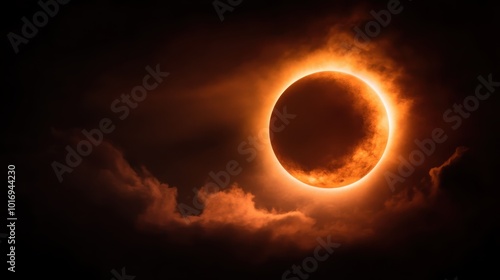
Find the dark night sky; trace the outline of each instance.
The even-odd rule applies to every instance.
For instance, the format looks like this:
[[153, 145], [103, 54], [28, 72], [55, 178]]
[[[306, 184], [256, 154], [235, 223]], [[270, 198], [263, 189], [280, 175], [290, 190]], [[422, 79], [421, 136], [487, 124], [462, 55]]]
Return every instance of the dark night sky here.
[[[429, 138], [435, 128], [443, 128], [448, 138], [391, 193], [383, 176], [355, 194], [335, 195], [308, 192], [285, 183], [266, 163], [266, 147], [254, 149], [255, 154], [240, 152], [259, 131], [259, 120], [277, 86], [292, 66], [321, 51], [339, 51], [339, 46], [352, 45], [356, 32], [352, 30], [374, 20], [369, 11], [386, 9], [388, 1], [244, 1], [220, 20], [211, 1], [72, 1], [59, 7], [57, 14], [15, 53], [6, 34], [21, 33], [23, 15], [29, 18], [40, 9], [36, 1], [16, 1], [3, 8], [3, 40], [5, 145], [4, 165], [16, 165], [16, 275], [19, 279], [33, 272], [52, 279], [113, 279], [112, 270], [124, 268], [138, 279], [282, 279], [284, 272], [313, 254], [317, 238], [329, 236], [342, 245], [325, 261], [307, 279], [482, 279], [496, 271], [499, 245], [498, 164], [500, 86], [459, 124], [443, 118], [443, 113], [475, 92], [479, 75], [500, 82], [498, 26], [498, 9], [493, 1], [463, 4], [452, 1], [400, 1], [403, 8], [364, 48], [344, 55], [354, 58], [363, 67], [397, 86], [397, 101], [408, 105], [404, 120], [399, 124], [397, 149], [387, 161], [386, 170], [397, 173], [397, 155], [407, 157], [415, 147], [414, 139]], [[84, 136], [81, 131], [96, 129], [103, 118], [109, 118], [114, 128], [60, 183], [51, 165], [55, 161], [64, 163], [67, 146], [75, 147]], [[123, 120], [110, 104], [143, 83], [143, 77], [158, 64], [162, 72], [169, 72]], [[209, 173], [226, 169], [230, 161], [239, 163], [227, 189], [207, 194], [204, 187], [212, 180]], [[178, 205], [193, 206], [193, 189], [199, 190], [206, 208], [187, 222], [178, 214]], [[3, 238], [0, 247], [4, 271], [8, 243]], [[330, 59], [343, 59], [344, 53]]]

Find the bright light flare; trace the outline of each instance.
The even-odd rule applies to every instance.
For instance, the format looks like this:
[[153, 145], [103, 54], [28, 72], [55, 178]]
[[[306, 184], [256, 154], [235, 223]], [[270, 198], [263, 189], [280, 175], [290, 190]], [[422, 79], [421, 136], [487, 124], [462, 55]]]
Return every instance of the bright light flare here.
[[407, 101], [399, 98], [398, 87], [394, 79], [398, 72], [390, 74], [385, 71], [370, 70], [371, 61], [360, 57], [335, 55], [330, 52], [320, 52], [311, 54], [309, 58], [299, 61], [286, 63], [283, 67], [282, 77], [279, 77], [271, 91], [271, 95], [265, 101], [265, 110], [259, 119], [259, 127], [265, 127], [269, 133], [269, 123], [275, 104], [283, 92], [297, 80], [317, 72], [330, 71], [339, 72], [351, 75], [366, 83], [377, 95], [384, 107], [388, 120], [388, 137], [386, 146], [382, 155], [376, 164], [364, 177], [349, 185], [336, 188], [319, 188], [302, 182], [290, 174], [279, 162], [272, 148], [271, 141], [267, 132], [267, 144], [264, 151], [265, 157], [264, 163], [267, 170], [280, 178], [285, 184], [320, 192], [343, 192], [365, 186], [383, 177], [383, 169], [400, 147], [398, 141], [404, 132], [401, 128], [400, 123], [406, 116], [409, 106]]

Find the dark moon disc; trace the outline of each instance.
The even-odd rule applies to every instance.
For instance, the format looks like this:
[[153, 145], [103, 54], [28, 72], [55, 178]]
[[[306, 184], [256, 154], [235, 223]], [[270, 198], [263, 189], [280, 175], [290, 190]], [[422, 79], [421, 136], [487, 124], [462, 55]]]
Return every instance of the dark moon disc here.
[[311, 74], [300, 79], [289, 86], [282, 94], [276, 103], [274, 109], [282, 112], [286, 107], [286, 112], [296, 116], [287, 123], [284, 129], [277, 130], [273, 129], [276, 116], [273, 114], [270, 121], [270, 131], [272, 148], [278, 160], [286, 171], [297, 179], [308, 185], [325, 188], [333, 188], [346, 186], [355, 182], [367, 175], [379, 161], [385, 150], [389, 134], [389, 126], [386, 108], [375, 90], [361, 79], [347, 73], [332, 71], [324, 71]]

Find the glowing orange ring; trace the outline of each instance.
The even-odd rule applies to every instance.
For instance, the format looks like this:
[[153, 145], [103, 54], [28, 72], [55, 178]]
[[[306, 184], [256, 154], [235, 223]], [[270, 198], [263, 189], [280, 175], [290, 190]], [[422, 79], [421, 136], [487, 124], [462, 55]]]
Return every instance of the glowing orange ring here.
[[[299, 185], [318, 190], [336, 191], [341, 190], [342, 191], [356, 187], [367, 182], [376, 174], [382, 163], [386, 159], [388, 151], [393, 144], [394, 126], [394, 119], [390, 104], [377, 86], [371, 81], [365, 77], [347, 70], [333, 69], [322, 69], [320, 70], [313, 70], [308, 73], [301, 76], [288, 83], [286, 87], [277, 96], [267, 115], [267, 120], [270, 120], [273, 112], [274, 107], [278, 100], [287, 88], [297, 81], [305, 77], [318, 72], [329, 71], [342, 73], [354, 76], [365, 83], [376, 93], [383, 105], [388, 121], [388, 137], [386, 145], [382, 154], [378, 161], [375, 165], [368, 173], [358, 180], [348, 185], [335, 188], [321, 188], [303, 182], [293, 176], [282, 166], [271, 147], [273, 163], [277, 165], [285, 177]], [[270, 147], [271, 145], [270, 134], [268, 140]], [[269, 127], [267, 127], [268, 131]]]

